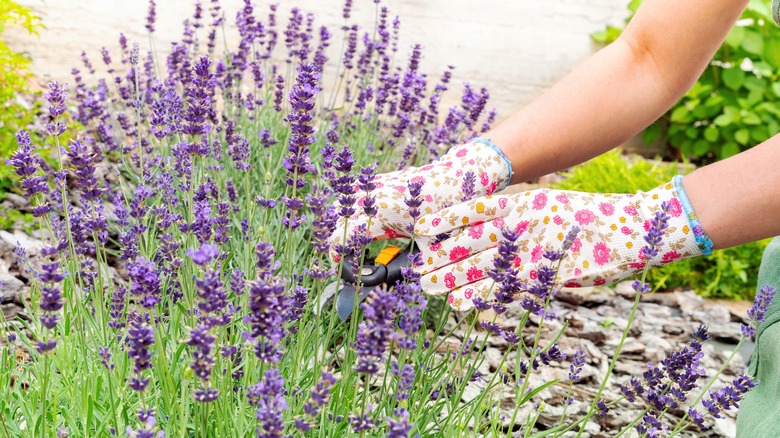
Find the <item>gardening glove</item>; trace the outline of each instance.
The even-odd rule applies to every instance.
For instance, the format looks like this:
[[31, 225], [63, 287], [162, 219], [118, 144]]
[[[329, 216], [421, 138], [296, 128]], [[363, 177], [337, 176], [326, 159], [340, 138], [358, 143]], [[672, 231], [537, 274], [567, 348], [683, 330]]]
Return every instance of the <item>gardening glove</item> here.
[[487, 300], [493, 281], [486, 275], [492, 266], [503, 227], [522, 233], [518, 239], [519, 250], [514, 261], [522, 283], [535, 279], [537, 264], [547, 250], [561, 250], [564, 239], [574, 226], [581, 228], [578, 236], [572, 243], [557, 275], [566, 287], [575, 287], [613, 283], [641, 271], [646, 264], [642, 249], [646, 244], [644, 237], [656, 212], [660, 211], [662, 202], [669, 203], [668, 223], [658, 255], [650, 260], [652, 266], [712, 252], [712, 243], [702, 230], [682, 188], [682, 176], [677, 176], [670, 182], [650, 191], [633, 194], [596, 194], [546, 189], [540, 189], [509, 195], [488, 196], [472, 200], [421, 218], [415, 229], [423, 263], [414, 269], [422, 275], [421, 282], [424, 291], [433, 295], [449, 294], [448, 303], [457, 310], [468, 310], [473, 306], [472, 299], [476, 297]]
[[447, 207], [475, 197], [486, 195], [502, 189], [509, 183], [512, 173], [511, 164], [498, 147], [487, 138], [475, 138], [468, 143], [451, 149], [437, 160], [421, 167], [409, 167], [405, 169], [376, 176], [373, 181], [377, 187], [369, 193], [374, 198], [378, 213], [370, 218], [361, 209], [366, 194], [359, 195], [355, 208], [356, 212], [347, 220], [343, 217], [338, 220], [335, 230], [329, 238], [331, 259], [334, 263], [339, 261], [339, 255], [334, 248], [344, 243], [345, 234], [348, 239], [362, 224], [367, 226], [366, 234], [374, 240], [407, 237], [412, 235], [414, 220], [410, 214], [410, 208], [405, 202], [409, 196], [407, 187], [410, 182], [423, 183], [420, 195], [421, 204], [418, 209], [422, 215], [433, 213]]

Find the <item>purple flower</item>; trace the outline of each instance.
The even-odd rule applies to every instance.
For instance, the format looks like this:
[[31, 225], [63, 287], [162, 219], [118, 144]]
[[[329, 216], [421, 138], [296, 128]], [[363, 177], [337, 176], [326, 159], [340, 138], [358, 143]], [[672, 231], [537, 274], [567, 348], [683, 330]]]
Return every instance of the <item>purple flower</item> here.
[[28, 177], [38, 172], [40, 159], [38, 155], [34, 153], [34, 148], [31, 144], [30, 136], [28, 132], [21, 130], [16, 135], [18, 149], [10, 158], [6, 160], [6, 164], [13, 167], [16, 174], [22, 178]]
[[318, 416], [322, 408], [328, 404], [330, 396], [330, 393], [337, 380], [333, 375], [327, 372], [323, 372], [320, 379], [312, 390], [309, 401], [305, 403], [303, 409], [305, 414], [313, 420]]
[[284, 436], [284, 411], [288, 409], [288, 405], [284, 397], [286, 394], [283, 377], [277, 369], [269, 369], [264, 372], [262, 380], [257, 384], [247, 389], [247, 395], [250, 405], [256, 407], [256, 417], [259, 423], [258, 431], [258, 436], [270, 438], [280, 438]]
[[414, 368], [411, 364], [406, 364], [402, 367], [394, 360], [391, 372], [398, 380], [398, 387], [395, 396], [398, 401], [407, 400], [410, 396], [411, 390], [412, 390], [416, 374]]
[[663, 202], [661, 206], [661, 210], [656, 212], [654, 217], [650, 222], [650, 227], [644, 237], [644, 241], [648, 244], [642, 248], [641, 253], [642, 257], [648, 261], [652, 259], [658, 255], [658, 250], [663, 244], [663, 237], [668, 226], [669, 215], [666, 213], [671, 209], [671, 205], [667, 202]]
[[134, 371], [137, 377], [131, 381], [132, 390], [141, 391], [145, 390], [149, 380], [141, 377], [141, 373], [152, 366], [151, 361], [152, 353], [149, 348], [155, 343], [153, 329], [147, 324], [135, 321], [129, 329], [127, 334], [128, 356], [134, 363]]
[[193, 348], [193, 360], [190, 367], [194, 372], [196, 376], [200, 378], [204, 383], [209, 381], [214, 363], [213, 351], [214, 347], [215, 337], [209, 334], [209, 326], [205, 324], [201, 323], [190, 331], [190, 337], [185, 343]]
[[[410, 279], [406, 278], [408, 282], [395, 284], [398, 296], [402, 298], [398, 304], [398, 327], [400, 331], [393, 334], [393, 339], [398, 343], [400, 348], [408, 350], [415, 350], [417, 347], [417, 343], [419, 332], [423, 325], [422, 314], [427, 307], [427, 300], [422, 291], [418, 278]], [[410, 261], [414, 263], [415, 259]]]
[[192, 259], [194, 263], [201, 266], [206, 265], [219, 255], [219, 248], [217, 245], [204, 243], [197, 250], [191, 247], [186, 255]]
[[652, 289], [651, 285], [648, 283], [643, 283], [639, 280], [634, 280], [631, 285], [633, 290], [642, 294], [646, 294], [650, 292]]
[[147, 30], [151, 33], [155, 32], [156, 10], [155, 0], [150, 0], [149, 5], [146, 25], [145, 26]]
[[420, 208], [422, 204], [421, 190], [425, 182], [421, 179], [416, 181], [411, 180], [407, 182], [408, 196], [404, 201], [409, 209], [409, 214], [412, 219], [412, 223], [408, 225], [407, 231], [412, 233], [414, 229], [414, 225], [421, 214]]
[[464, 175], [463, 181], [461, 185], [461, 189], [463, 194], [460, 200], [464, 202], [474, 198], [476, 195], [475, 189], [476, 175], [473, 171], [467, 171]]
[[369, 403], [366, 407], [365, 412], [358, 414], [354, 413], [350, 413], [348, 417], [348, 421], [354, 433], [358, 433], [370, 430], [378, 426], [379, 422], [371, 417], [371, 413], [375, 407]]
[[580, 377], [580, 374], [585, 363], [586, 354], [583, 349], [579, 349], [573, 356], [570, 367], [570, 371], [568, 376], [570, 381], [578, 381]]
[[353, 0], [345, 0], [345, 3], [343, 7], [342, 15], [345, 20], [349, 19], [351, 15], [351, 12]]
[[131, 294], [137, 296], [142, 297], [144, 307], [150, 308], [155, 306], [160, 299], [161, 287], [160, 281], [155, 263], [142, 257], [140, 257], [127, 265], [128, 274], [132, 283], [130, 289]]
[[215, 325], [224, 326], [230, 322], [231, 312], [225, 309], [228, 307], [227, 298], [227, 294], [220, 279], [220, 274], [212, 270], [207, 270], [204, 275], [204, 278], [195, 278], [196, 292], [200, 300], [197, 305], [197, 308], [200, 313], [200, 321], [210, 327]]
[[274, 253], [273, 247], [264, 241], [257, 244], [257, 255], [258, 279], [251, 284], [249, 295], [249, 315], [244, 317], [244, 322], [249, 325], [250, 331], [245, 334], [246, 339], [255, 340], [255, 353], [262, 361], [277, 362], [281, 359], [280, 342], [286, 334], [284, 324], [288, 306], [288, 299], [284, 294], [285, 286], [278, 277], [274, 276], [275, 264], [273, 259]]
[[742, 399], [744, 394], [757, 385], [749, 375], [742, 373], [733, 380], [731, 384], [724, 387], [715, 392], [709, 390], [709, 398], [702, 399], [702, 404], [707, 410], [709, 414], [716, 418], [722, 418], [721, 413], [724, 411], [730, 411], [732, 408], [739, 409], [739, 403]]
[[600, 398], [597, 403], [598, 414], [602, 416], [604, 416], [608, 414], [609, 410], [609, 408], [606, 403], [605, 400]]
[[211, 131], [211, 125], [207, 123], [207, 118], [211, 117], [211, 113], [213, 110], [212, 96], [215, 83], [213, 74], [209, 71], [211, 64], [210, 60], [204, 56], [199, 59], [196, 63], [193, 70], [195, 75], [192, 84], [187, 88], [186, 95], [187, 108], [182, 126], [182, 132], [193, 136], [206, 134]]
[[56, 81], [51, 81], [48, 85], [49, 90], [45, 92], [44, 95], [49, 104], [49, 115], [55, 122], [47, 124], [47, 130], [51, 136], [58, 136], [64, 132], [65, 125], [55, 121], [65, 112], [65, 102], [68, 96], [67, 90], [67, 86]]
[[288, 173], [286, 184], [291, 187], [303, 188], [307, 182], [299, 178], [312, 170], [312, 165], [310, 159], [310, 147], [315, 141], [313, 121], [313, 111], [316, 97], [319, 91], [317, 85], [319, 74], [313, 64], [303, 63], [298, 68], [296, 81], [290, 93], [290, 100], [291, 110], [286, 119], [290, 124], [290, 137], [287, 155], [282, 163]]
[[393, 413], [396, 418], [389, 417], [387, 418], [388, 426], [387, 438], [407, 438], [412, 426], [409, 421], [410, 414], [404, 407], [394, 409]]
[[393, 332], [395, 316], [395, 310], [398, 298], [394, 293], [384, 288], [376, 288], [372, 293], [369, 298], [361, 304], [364, 319], [358, 327], [357, 339], [354, 346], [357, 357], [357, 363], [354, 368], [356, 372], [374, 375], [379, 371], [379, 364], [382, 360], [389, 339]]
[[753, 306], [748, 310], [747, 315], [752, 325], [742, 325], [742, 333], [745, 337], [752, 338], [755, 334], [755, 330], [753, 326], [765, 320], [765, 314], [768, 308], [771, 304], [776, 291], [772, 286], [766, 285], [761, 287], [754, 300]]

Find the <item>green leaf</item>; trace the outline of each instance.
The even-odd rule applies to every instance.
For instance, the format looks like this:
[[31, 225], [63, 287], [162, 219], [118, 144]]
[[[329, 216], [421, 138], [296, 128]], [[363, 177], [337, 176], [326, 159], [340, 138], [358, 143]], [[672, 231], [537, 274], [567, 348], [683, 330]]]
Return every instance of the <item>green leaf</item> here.
[[672, 123], [678, 123], [685, 124], [693, 122], [693, 117], [691, 113], [683, 106], [678, 106], [672, 111], [671, 118]]
[[743, 116], [742, 118], [742, 122], [747, 125], [758, 125], [762, 124], [762, 122], [760, 118], [756, 113], [752, 112], [746, 112]]
[[740, 148], [736, 143], [732, 142], [728, 142], [723, 144], [720, 151], [719, 158], [724, 159], [737, 154], [740, 152]]
[[780, 123], [773, 119], [768, 122], [766, 128], [767, 126], [768, 137], [773, 136], [779, 132], [780, 132]]
[[734, 136], [735, 140], [740, 144], [745, 145], [747, 145], [749, 141], [750, 135], [749, 131], [745, 128], [737, 130]]
[[768, 130], [766, 126], [761, 125], [750, 128], [750, 135], [751, 141], [757, 144], [762, 142], [769, 138]]
[[766, 62], [762, 61], [757, 61], [753, 63], [753, 69], [758, 72], [761, 76], [766, 77], [772, 77], [774, 74], [774, 70], [773, 66]]
[[742, 43], [741, 47], [748, 52], [755, 55], [761, 55], [763, 51], [763, 39], [761, 35], [757, 32], [753, 30], [746, 29]]
[[734, 122], [734, 118], [728, 114], [724, 113], [715, 118], [713, 122], [715, 125], [723, 127], [723, 126], [727, 126], [733, 123]]
[[709, 142], [713, 143], [717, 141], [719, 137], [720, 132], [715, 126], [711, 125], [709, 127], [704, 130], [704, 138]]
[[769, 63], [776, 68], [780, 68], [780, 37], [765, 37], [764, 44], [764, 49], [762, 55], [764, 60], [765, 60]]
[[698, 131], [696, 128], [692, 127], [688, 127], [685, 132], [686, 137], [690, 139], [694, 139], [698, 137]]
[[648, 145], [652, 143], [658, 139], [661, 133], [661, 129], [659, 123], [654, 123], [644, 130], [642, 134], [643, 145]]
[[[711, 144], [704, 140], [700, 139], [693, 144], [692, 154], [698, 157], [701, 157], [705, 155], [709, 152], [711, 148]], [[716, 132], [718, 130], [713, 130]]]
[[722, 71], [722, 78], [725, 85], [729, 88], [736, 91], [741, 88], [745, 80], [746, 73], [740, 68], [738, 67], [734, 67]]
[[734, 49], [739, 48], [742, 43], [745, 33], [745, 27], [738, 26], [733, 28], [728, 35], [724, 43]]

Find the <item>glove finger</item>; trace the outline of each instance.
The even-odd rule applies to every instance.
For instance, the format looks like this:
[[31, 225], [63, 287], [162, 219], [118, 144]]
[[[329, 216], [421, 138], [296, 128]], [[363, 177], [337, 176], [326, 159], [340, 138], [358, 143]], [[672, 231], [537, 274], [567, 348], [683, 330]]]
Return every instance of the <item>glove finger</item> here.
[[469, 225], [488, 221], [506, 216], [516, 204], [507, 196], [486, 196], [459, 204], [455, 206], [443, 209], [436, 213], [424, 216], [417, 221], [414, 232], [418, 235], [431, 236], [449, 232]]
[[425, 293], [432, 295], [441, 295], [463, 286], [486, 278], [488, 270], [493, 267], [493, 260], [497, 252], [497, 248], [492, 248], [455, 263], [449, 264], [439, 269], [422, 276], [420, 280], [421, 287]]
[[455, 310], [460, 311], [468, 311], [474, 308], [473, 298], [479, 298], [485, 301], [492, 299], [495, 287], [494, 280], [488, 278], [457, 288], [451, 291], [447, 299], [448, 304]]
[[[494, 220], [477, 224], [454, 231], [451, 236], [439, 242], [432, 238], [427, 239], [428, 244], [420, 244], [420, 251], [423, 264], [420, 269], [420, 273], [424, 274], [435, 271], [443, 266], [460, 261], [470, 256], [497, 246], [501, 238], [501, 229], [504, 224], [503, 220]], [[420, 237], [418, 241], [422, 242], [424, 238]]]

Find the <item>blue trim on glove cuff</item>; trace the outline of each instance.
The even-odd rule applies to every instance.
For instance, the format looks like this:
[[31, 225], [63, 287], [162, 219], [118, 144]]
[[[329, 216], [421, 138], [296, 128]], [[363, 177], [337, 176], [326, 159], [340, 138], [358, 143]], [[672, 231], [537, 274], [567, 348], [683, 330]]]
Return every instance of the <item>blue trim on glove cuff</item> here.
[[496, 145], [488, 138], [479, 137], [472, 140], [489, 147], [495, 151], [506, 163], [508, 172], [508, 178], [506, 184], [497, 190], [502, 190], [508, 186], [512, 178], [513, 174], [511, 161], [507, 158], [501, 149]]
[[704, 255], [708, 255], [712, 254], [713, 248], [713, 243], [709, 237], [704, 232], [698, 219], [695, 214], [682, 184], [683, 175], [677, 175], [673, 178], [673, 182], [677, 195], [691, 227], [697, 244], [700, 250]]

